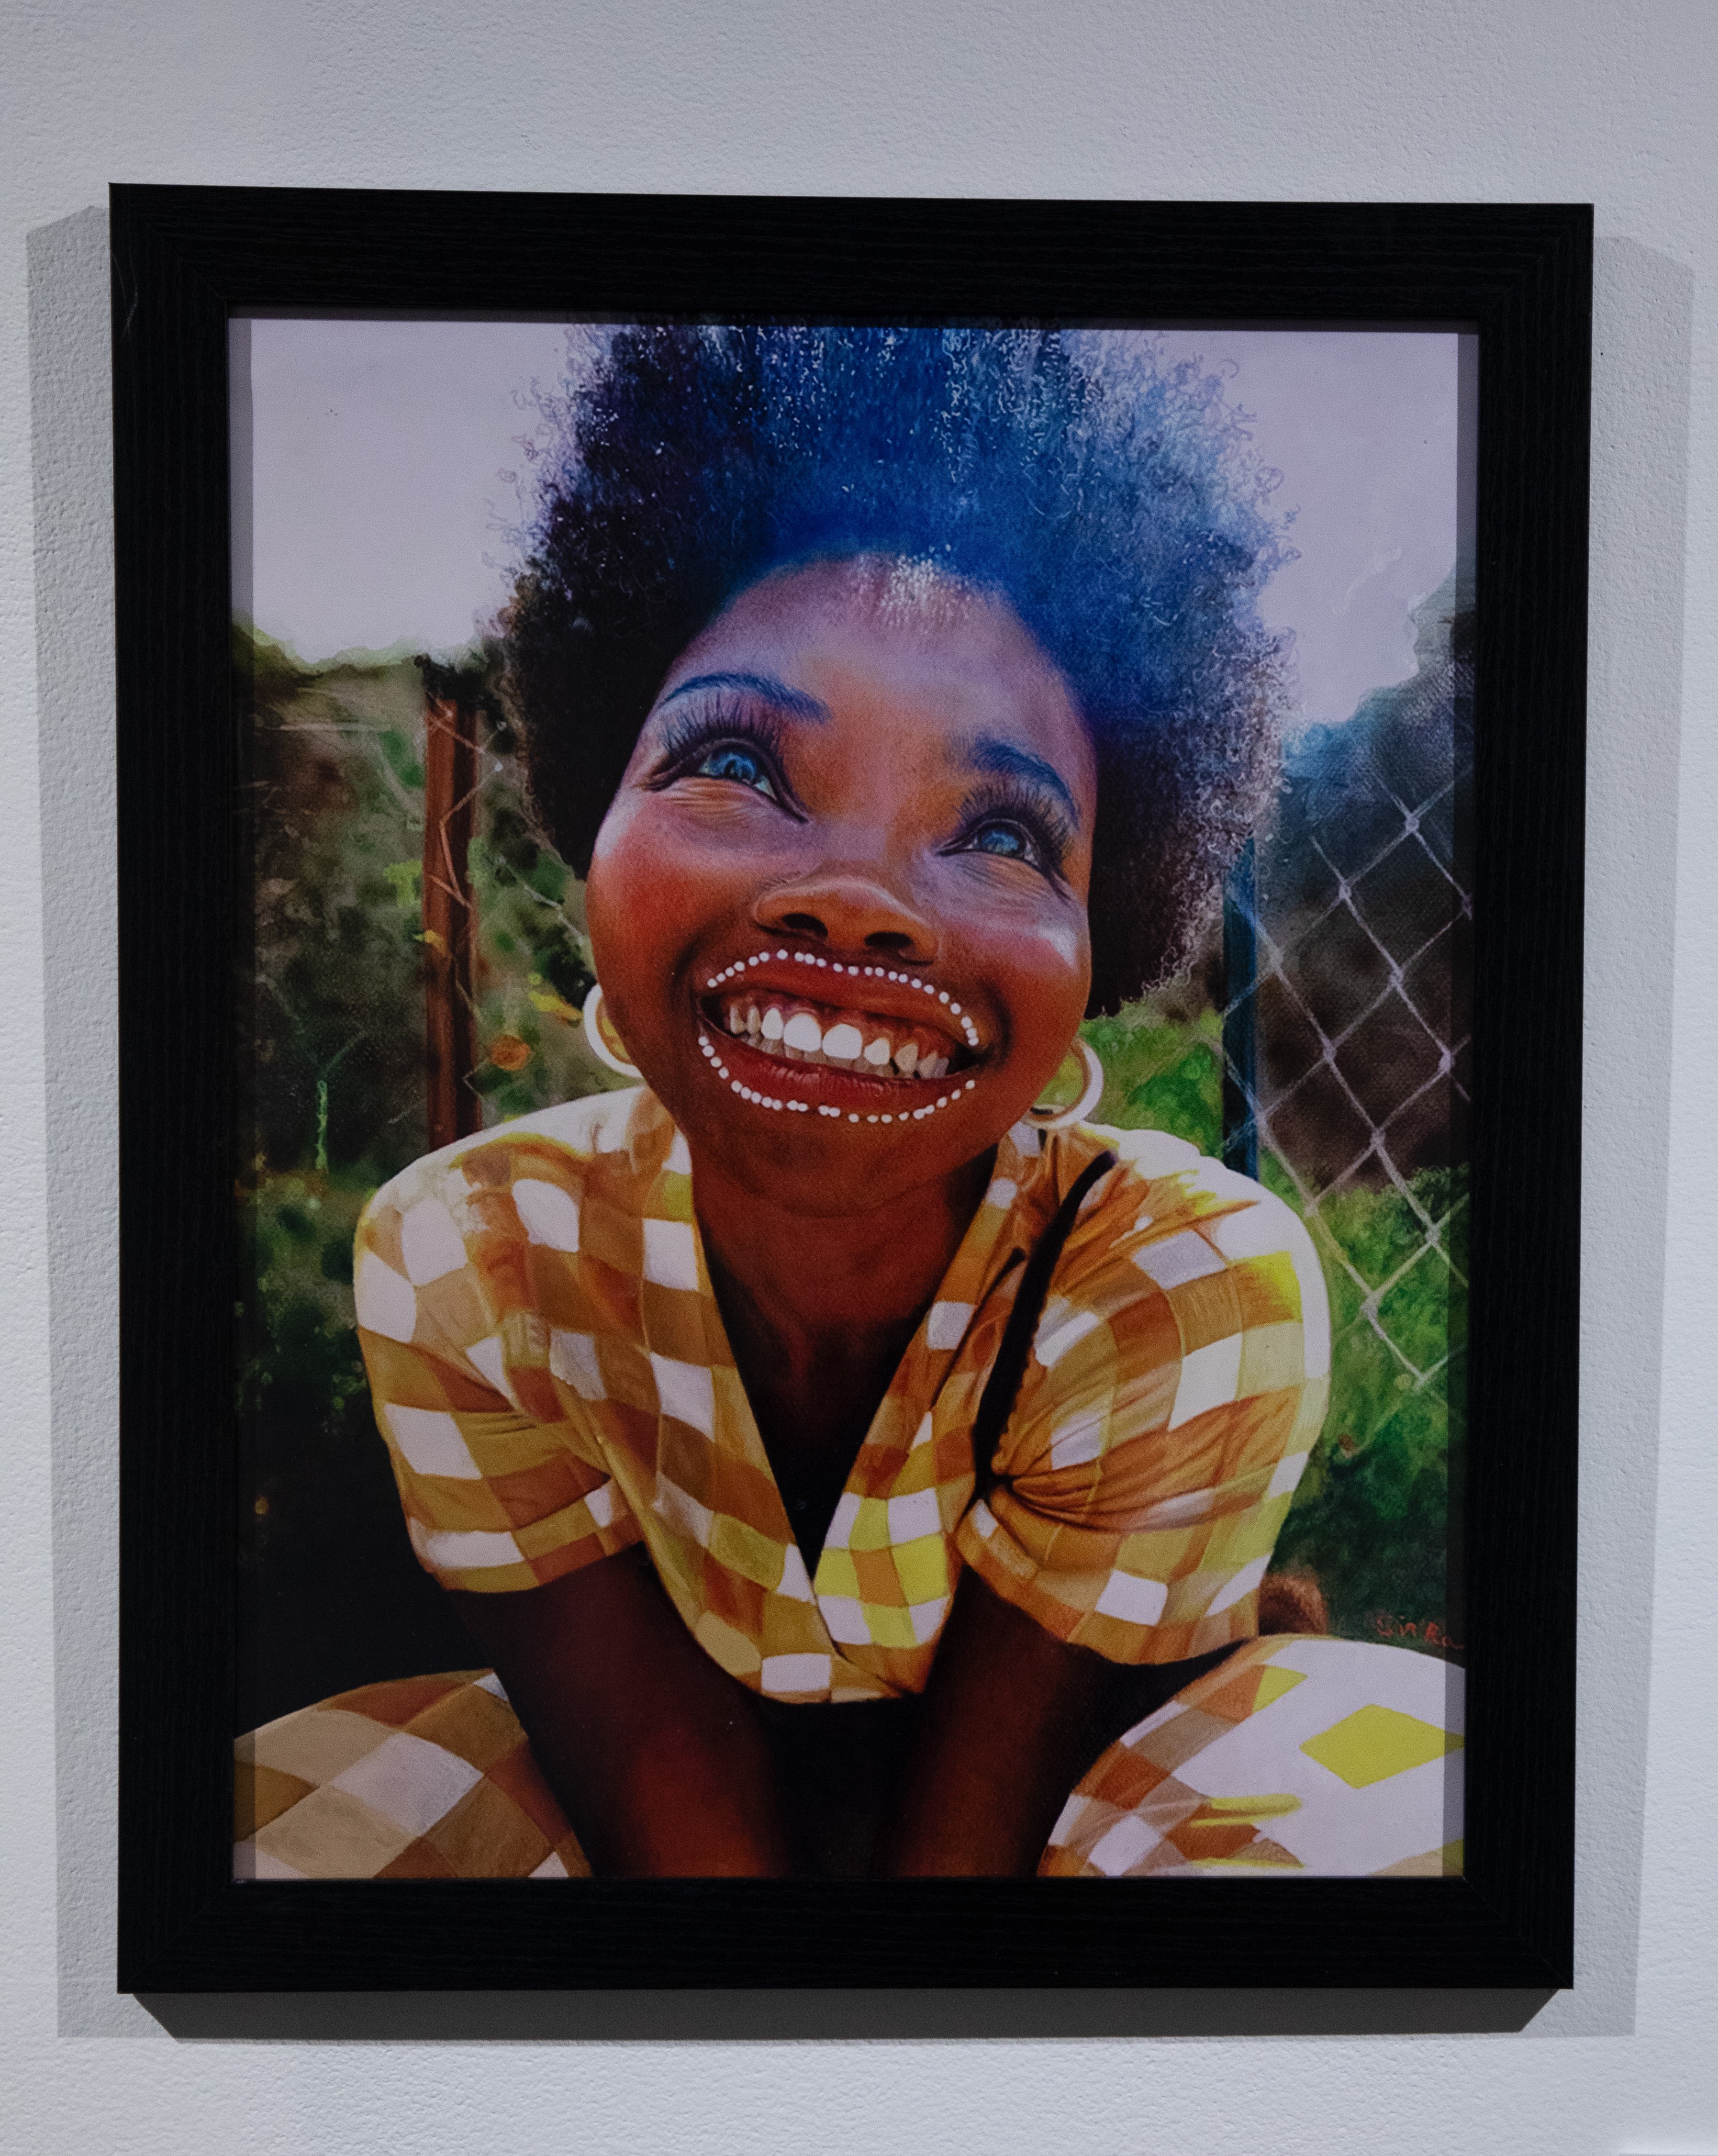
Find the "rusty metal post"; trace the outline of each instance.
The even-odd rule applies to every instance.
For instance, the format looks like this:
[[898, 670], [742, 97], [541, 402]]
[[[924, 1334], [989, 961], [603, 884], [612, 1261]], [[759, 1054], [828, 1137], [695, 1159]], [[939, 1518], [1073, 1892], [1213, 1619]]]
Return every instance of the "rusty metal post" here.
[[474, 917], [468, 867], [477, 776], [476, 713], [443, 670], [426, 667], [424, 822], [421, 903], [424, 951], [426, 1099], [428, 1138], [432, 1151], [480, 1127], [481, 1102], [465, 1081], [475, 1065], [472, 994]]

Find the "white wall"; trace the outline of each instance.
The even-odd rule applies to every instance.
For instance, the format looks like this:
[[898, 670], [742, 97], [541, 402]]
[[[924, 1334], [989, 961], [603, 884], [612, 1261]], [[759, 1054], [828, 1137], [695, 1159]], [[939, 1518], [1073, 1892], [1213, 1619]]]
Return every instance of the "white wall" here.
[[[701, 2156], [701, 2151], [1718, 2151], [1712, 1544], [1718, 1478], [1710, 1411], [1718, 1070], [1718, 13], [1709, 0], [9, 0], [0, 13], [0, 2148], [35, 2152], [464, 2151], [474, 2145]], [[157, 2018], [110, 1993], [113, 1598], [110, 811], [104, 231], [95, 208], [108, 180], [736, 191], [1340, 198], [1592, 199], [1598, 207], [1592, 718], [1581, 1983], [1515, 2033], [1476, 2034], [1473, 2001], [435, 2002], [429, 2008], [181, 2006]]]

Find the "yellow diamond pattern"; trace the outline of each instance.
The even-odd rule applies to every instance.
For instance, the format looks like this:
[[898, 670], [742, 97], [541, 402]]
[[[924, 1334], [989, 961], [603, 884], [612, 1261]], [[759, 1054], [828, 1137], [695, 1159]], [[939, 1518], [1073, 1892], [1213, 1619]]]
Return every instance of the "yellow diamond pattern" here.
[[1301, 1745], [1300, 1750], [1355, 1789], [1363, 1788], [1460, 1748], [1464, 1739], [1435, 1725], [1387, 1707], [1372, 1704], [1361, 1708]]
[[1255, 1699], [1254, 1712], [1267, 1707], [1305, 1681], [1304, 1673], [1274, 1665], [1268, 1665], [1260, 1676]]

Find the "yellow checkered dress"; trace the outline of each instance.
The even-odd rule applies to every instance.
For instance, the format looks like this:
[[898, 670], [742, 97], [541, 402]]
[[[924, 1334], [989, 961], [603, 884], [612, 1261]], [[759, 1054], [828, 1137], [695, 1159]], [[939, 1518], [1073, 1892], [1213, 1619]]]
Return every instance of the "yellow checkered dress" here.
[[[1430, 1656], [1371, 1643], [1292, 1635], [1249, 1641], [1106, 1749], [1067, 1800], [1037, 1869], [1045, 1877], [1444, 1876], [1462, 1869], [1462, 1671]], [[374, 1684], [291, 1714], [239, 1740], [234, 1876], [249, 1881], [343, 1878], [581, 1878], [590, 1869], [493, 1672], [473, 1671]]]
[[[686, 1146], [654, 1096], [639, 1089], [558, 1106], [428, 1156], [380, 1191], [360, 1224], [355, 1290], [364, 1352], [414, 1548], [446, 1585], [485, 1593], [529, 1589], [641, 1540], [686, 1624], [715, 1662], [756, 1691], [789, 1702], [862, 1701], [921, 1691], [962, 1565], [1056, 1635], [1125, 1663], [1177, 1661], [1255, 1634], [1257, 1589], [1326, 1403], [1329, 1318], [1311, 1243], [1290, 1210], [1258, 1186], [1164, 1135], [1083, 1127], [1048, 1137], [1018, 1130], [1003, 1142], [990, 1188], [893, 1380], [852, 1468], [813, 1578], [808, 1577], [727, 1342], [698, 1238]], [[1120, 1162], [1094, 1188], [1063, 1252], [987, 1497], [977, 1503], [970, 1431], [1028, 1255], [1084, 1166], [1107, 1147]]]
[[[762, 1694], [807, 1703], [885, 1698], [922, 1688], [962, 1564], [1055, 1634], [1124, 1662], [1176, 1661], [1239, 1640], [1249, 1643], [1106, 1749], [1069, 1799], [1038, 1868], [1045, 1876], [1439, 1874], [1460, 1868], [1460, 1671], [1387, 1646], [1301, 1637], [1255, 1640], [1257, 1589], [1325, 1405], [1329, 1334], [1324, 1287], [1307, 1236], [1285, 1206], [1172, 1138], [1091, 1128], [1004, 1141], [990, 1188], [855, 1460], [813, 1578], [808, 1579], [729, 1351], [699, 1244], [685, 1144], [650, 1096], [633, 1091], [559, 1107], [430, 1156], [378, 1193], [361, 1224], [356, 1283], [362, 1341], [414, 1548], [447, 1584], [490, 1593], [527, 1589], [642, 1539], [689, 1627], [720, 1665]], [[494, 1674], [480, 1671], [376, 1684], [299, 1711], [239, 1741], [236, 1877], [577, 1877], [589, 1868]], [[1120, 1158], [1090, 1195], [1060, 1258], [986, 1498], [977, 1502], [970, 1430], [1029, 1253], [1084, 1167], [1106, 1148]]]

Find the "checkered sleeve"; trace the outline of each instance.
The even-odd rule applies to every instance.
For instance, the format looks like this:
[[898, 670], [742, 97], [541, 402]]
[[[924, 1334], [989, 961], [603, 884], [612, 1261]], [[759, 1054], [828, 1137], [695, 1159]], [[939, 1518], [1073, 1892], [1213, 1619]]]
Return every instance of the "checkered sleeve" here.
[[1329, 1327], [1325, 1286], [1309, 1236], [1289, 1208], [1250, 1180], [1205, 1162], [1153, 1184], [1124, 1168], [1075, 1229], [1059, 1265], [987, 1497], [973, 1506], [958, 1529], [960, 1553], [992, 1589], [1059, 1637], [1127, 1664], [1175, 1662], [1257, 1633], [1257, 1590], [1326, 1406]]
[[608, 1466], [600, 1410], [581, 1398], [577, 1347], [595, 1352], [588, 1336], [553, 1331], [541, 1303], [574, 1292], [565, 1276], [576, 1245], [577, 1199], [560, 1165], [509, 1159], [507, 1147], [490, 1147], [487, 1157], [450, 1169], [431, 1159], [378, 1192], [359, 1223], [353, 1275], [358, 1325], [378, 1426], [387, 1443], [413, 1547], [423, 1565], [446, 1587], [480, 1592], [512, 1592], [545, 1584], [639, 1540], [639, 1527]]

